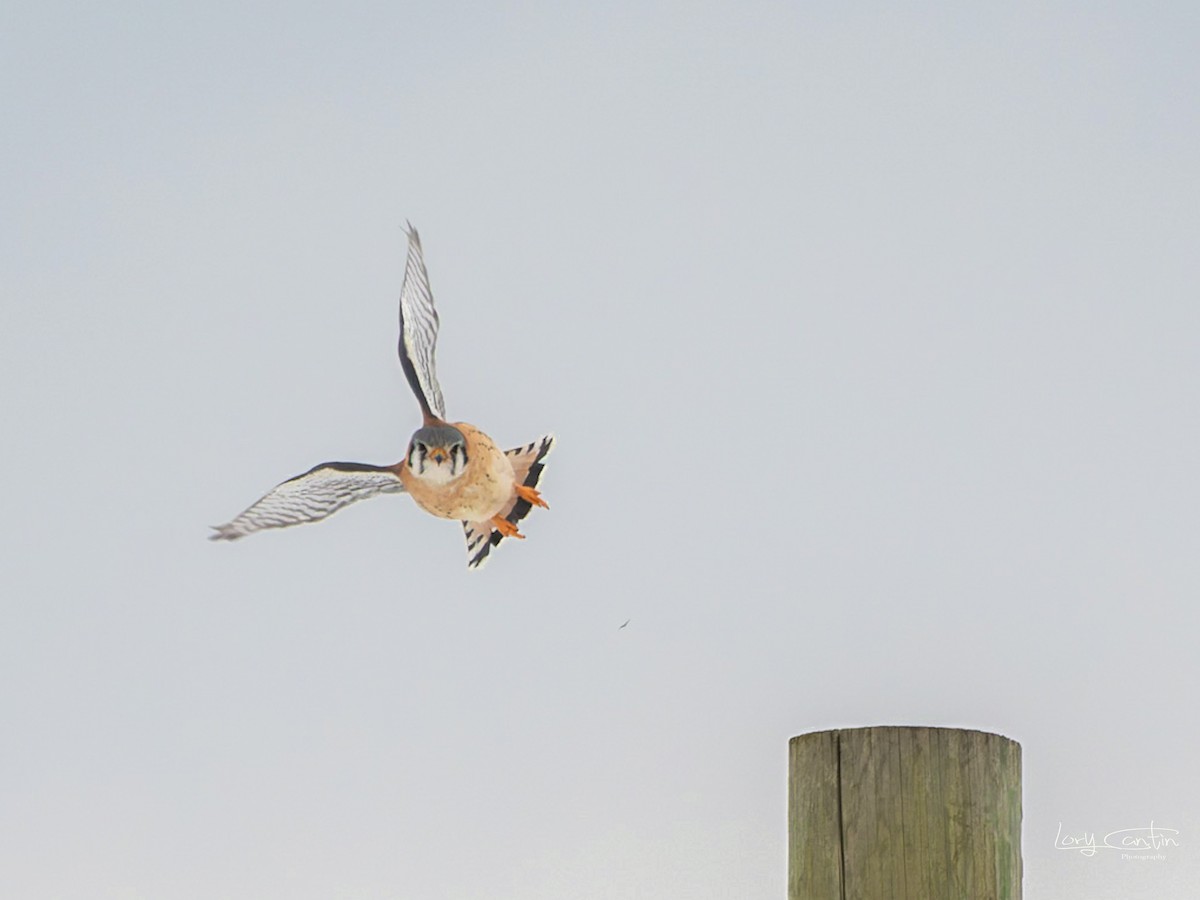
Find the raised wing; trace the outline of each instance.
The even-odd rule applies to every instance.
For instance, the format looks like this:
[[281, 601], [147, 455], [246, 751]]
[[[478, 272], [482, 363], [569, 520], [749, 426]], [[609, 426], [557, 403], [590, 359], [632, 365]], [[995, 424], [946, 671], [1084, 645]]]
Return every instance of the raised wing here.
[[216, 533], [209, 537], [213, 540], [235, 540], [262, 529], [285, 527], [323, 519], [351, 503], [383, 493], [397, 493], [405, 491], [402, 482], [390, 468], [357, 463], [326, 462], [282, 483], [228, 523], [215, 527]]
[[400, 329], [399, 354], [403, 370], [427, 420], [431, 418], [443, 419], [445, 414], [443, 397], [436, 377], [435, 356], [439, 319], [434, 305], [418, 233], [410, 224], [407, 229], [408, 241], [408, 252], [400, 302]]

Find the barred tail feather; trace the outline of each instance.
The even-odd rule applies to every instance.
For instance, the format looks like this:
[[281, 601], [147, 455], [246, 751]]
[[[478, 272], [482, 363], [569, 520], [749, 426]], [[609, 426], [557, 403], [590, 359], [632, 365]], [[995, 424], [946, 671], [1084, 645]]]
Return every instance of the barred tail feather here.
[[[545, 461], [554, 447], [556, 439], [553, 434], [547, 434], [524, 446], [506, 451], [514, 470], [515, 483], [532, 488], [537, 486], [545, 466]], [[485, 564], [492, 547], [497, 546], [505, 537], [490, 524], [490, 522], [463, 522], [468, 554], [468, 568], [479, 569]], [[503, 518], [515, 525], [528, 515], [532, 506], [527, 500], [515, 495], [513, 499], [500, 513]]]

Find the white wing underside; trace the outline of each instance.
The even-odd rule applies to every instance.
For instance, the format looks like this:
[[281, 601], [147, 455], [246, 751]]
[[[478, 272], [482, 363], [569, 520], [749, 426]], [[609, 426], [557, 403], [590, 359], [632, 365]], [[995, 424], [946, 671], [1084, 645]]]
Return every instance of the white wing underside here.
[[419, 236], [416, 230], [408, 225], [408, 252], [400, 300], [400, 323], [401, 327], [400, 350], [402, 365], [419, 402], [438, 418], [445, 417], [444, 401], [436, 375], [435, 354], [439, 325], [439, 319], [433, 301]]
[[400, 493], [405, 490], [399, 478], [387, 468], [353, 463], [323, 463], [304, 473], [282, 483], [228, 523], [215, 527], [217, 532], [209, 537], [214, 540], [235, 540], [259, 530], [284, 527], [321, 520], [350, 504], [383, 493]]

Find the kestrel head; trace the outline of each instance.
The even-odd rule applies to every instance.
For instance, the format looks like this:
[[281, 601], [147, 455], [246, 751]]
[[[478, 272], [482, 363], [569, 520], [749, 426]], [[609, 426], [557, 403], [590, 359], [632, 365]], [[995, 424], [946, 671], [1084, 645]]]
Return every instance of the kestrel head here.
[[468, 459], [465, 435], [456, 428], [444, 423], [426, 425], [415, 432], [409, 446], [407, 461], [409, 469], [415, 476], [436, 483], [446, 483], [462, 475], [466, 468]]

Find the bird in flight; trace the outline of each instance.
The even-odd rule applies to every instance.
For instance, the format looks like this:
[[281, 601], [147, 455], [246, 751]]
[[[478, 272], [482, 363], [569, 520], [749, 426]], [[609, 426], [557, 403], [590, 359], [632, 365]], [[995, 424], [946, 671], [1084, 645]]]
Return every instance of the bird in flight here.
[[326, 462], [283, 482], [229, 522], [216, 527], [212, 540], [235, 540], [263, 529], [284, 527], [321, 520], [351, 503], [380, 494], [407, 492], [422, 509], [436, 517], [461, 521], [465, 534], [469, 569], [481, 568], [493, 548], [506, 538], [524, 539], [517, 525], [536, 506], [548, 508], [537, 488], [546, 460], [556, 441], [551, 433], [518, 448], [501, 451], [488, 435], [469, 423], [445, 420], [444, 401], [435, 370], [435, 351], [439, 324], [417, 230], [407, 226], [408, 252], [400, 300], [399, 355], [402, 369], [423, 413], [423, 425], [413, 435], [404, 459], [388, 467], [348, 462]]

